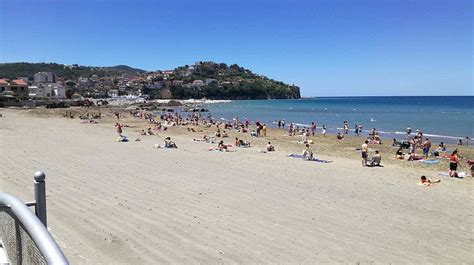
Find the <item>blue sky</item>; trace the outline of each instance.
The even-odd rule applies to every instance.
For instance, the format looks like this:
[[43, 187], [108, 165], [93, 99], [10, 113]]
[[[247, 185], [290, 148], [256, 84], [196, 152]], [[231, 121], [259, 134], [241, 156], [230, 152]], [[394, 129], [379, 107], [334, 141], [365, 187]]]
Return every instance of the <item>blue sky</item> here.
[[101, 66], [124, 64], [148, 70], [169, 69], [199, 61], [212, 61], [238, 64], [274, 79], [299, 85], [304, 96], [413, 95], [474, 95], [472, 40], [473, 10], [471, 1], [452, 0], [448, 1], [357, 0], [313, 1], [246, 1], [179, 1], [69, 1], [21, 1], [1, 0], [0, 5], [0, 62], [49, 62]]

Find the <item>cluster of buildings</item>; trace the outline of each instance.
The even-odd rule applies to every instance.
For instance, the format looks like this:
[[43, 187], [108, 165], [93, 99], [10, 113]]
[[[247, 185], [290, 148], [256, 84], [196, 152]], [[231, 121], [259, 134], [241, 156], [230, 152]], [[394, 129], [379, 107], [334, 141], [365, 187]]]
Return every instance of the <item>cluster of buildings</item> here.
[[61, 83], [56, 81], [56, 74], [51, 72], [39, 72], [34, 75], [33, 82], [30, 83], [29, 79], [27, 77], [23, 77], [16, 79], [11, 80], [5, 79], [0, 79], [0, 94], [7, 96], [19, 98], [23, 99], [30, 98], [39, 98], [62, 99], [66, 99], [66, 89]]
[[[25, 99], [58, 99], [88, 97], [100, 98], [124, 96], [128, 95], [139, 96], [150, 93], [150, 90], [160, 91], [169, 90], [173, 87], [180, 87], [197, 89], [213, 84], [219, 84], [231, 83], [211, 78], [196, 79], [194, 75], [203, 62], [199, 62], [192, 65], [178, 68], [174, 70], [169, 70], [141, 73], [128, 73], [104, 76], [95, 75], [78, 77], [74, 80], [70, 80], [65, 77], [59, 77], [55, 72], [39, 72], [35, 74], [32, 79], [25, 77], [12, 80], [0, 79], [0, 95], [9, 95], [13, 97]], [[69, 65], [64, 67], [73, 70], [79, 67], [76, 65]]]

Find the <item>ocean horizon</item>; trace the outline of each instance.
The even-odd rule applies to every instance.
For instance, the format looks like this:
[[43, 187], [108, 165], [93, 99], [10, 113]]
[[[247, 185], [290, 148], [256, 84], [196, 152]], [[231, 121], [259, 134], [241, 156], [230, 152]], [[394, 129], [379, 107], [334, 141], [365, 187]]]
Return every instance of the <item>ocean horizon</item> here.
[[242, 120], [258, 121], [266, 123], [271, 127], [276, 127], [276, 121], [285, 119], [286, 124], [294, 123], [298, 126], [308, 126], [314, 121], [317, 125], [320, 132], [322, 125], [326, 125], [329, 133], [336, 133], [342, 130], [343, 121], [347, 121], [353, 134], [355, 124], [362, 124], [365, 135], [373, 128], [377, 129], [383, 138], [393, 138], [402, 139], [406, 137], [405, 129], [409, 126], [415, 131], [420, 129], [426, 137], [431, 137], [434, 142], [443, 141], [453, 143], [462, 138], [464, 142], [467, 136], [472, 140], [474, 119], [474, 96], [343, 96], [341, 97], [316, 97], [296, 99], [254, 100], [237, 100], [227, 103], [210, 104], [206, 106], [209, 110], [214, 119], [231, 120], [238, 117]]

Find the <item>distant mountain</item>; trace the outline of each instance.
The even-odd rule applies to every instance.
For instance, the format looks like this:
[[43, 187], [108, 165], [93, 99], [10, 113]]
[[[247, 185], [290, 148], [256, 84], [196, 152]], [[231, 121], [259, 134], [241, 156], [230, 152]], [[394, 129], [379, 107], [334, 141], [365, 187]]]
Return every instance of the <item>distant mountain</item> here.
[[104, 67], [102, 68], [108, 69], [114, 71], [119, 71], [133, 73], [143, 73], [147, 72], [146, 70], [135, 68], [125, 65], [116, 65], [118, 66]]
[[81, 66], [79, 65], [68, 65], [53, 63], [30, 63], [20, 62], [18, 63], [0, 63], [0, 78], [7, 78], [11, 79], [19, 77], [24, 77], [33, 78], [33, 75], [38, 72], [55, 72], [58, 76], [70, 79], [75, 79], [79, 77], [89, 77], [93, 75], [96, 75], [100, 77], [112, 75], [120, 75], [124, 73], [129, 74], [143, 73], [146, 72], [145, 70], [133, 68], [129, 66], [123, 65], [108, 67]]

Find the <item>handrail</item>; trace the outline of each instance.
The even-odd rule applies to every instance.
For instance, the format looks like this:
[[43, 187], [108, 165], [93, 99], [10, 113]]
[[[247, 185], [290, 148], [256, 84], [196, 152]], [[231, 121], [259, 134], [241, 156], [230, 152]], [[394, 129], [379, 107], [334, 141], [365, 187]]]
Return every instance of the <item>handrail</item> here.
[[69, 264], [66, 258], [61, 250], [43, 224], [24, 203], [15, 197], [7, 193], [0, 193], [0, 206], [3, 205], [9, 207], [10, 211], [16, 216], [32, 239], [45, 259], [47, 264]]

